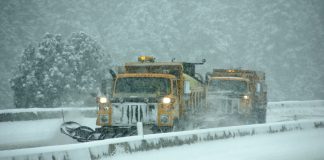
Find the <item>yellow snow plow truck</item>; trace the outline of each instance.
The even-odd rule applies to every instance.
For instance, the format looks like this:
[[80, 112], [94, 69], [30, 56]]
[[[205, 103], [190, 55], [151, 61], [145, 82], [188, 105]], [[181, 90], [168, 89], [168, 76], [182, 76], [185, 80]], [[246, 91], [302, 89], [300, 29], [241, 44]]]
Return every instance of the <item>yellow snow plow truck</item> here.
[[175, 130], [183, 130], [190, 122], [191, 115], [197, 113], [201, 110], [206, 108], [206, 94], [205, 85], [203, 82], [203, 77], [195, 72], [196, 65], [204, 64], [205, 60], [200, 63], [176, 62], [155, 62], [155, 58], [150, 56], [139, 56], [137, 62], [126, 63], [125, 65], [116, 69], [117, 72], [110, 70], [112, 77], [112, 85], [109, 85], [107, 80], [103, 80], [100, 91], [96, 99], [98, 106], [96, 125], [100, 126], [94, 130], [91, 128], [72, 121], [66, 122], [61, 125], [61, 132], [81, 142], [95, 140], [128, 136], [137, 134], [137, 124], [142, 123], [144, 127], [144, 132], [167, 132]]
[[115, 137], [119, 134], [122, 136], [132, 133], [136, 127], [137, 122], [142, 122], [144, 126], [149, 126], [153, 132], [167, 132], [184, 125], [186, 118], [191, 111], [195, 111], [205, 106], [205, 87], [201, 76], [196, 77], [195, 65], [205, 63], [198, 63], [176, 62], [155, 62], [155, 58], [150, 56], [139, 56], [137, 62], [126, 63], [123, 67], [117, 69], [117, 73], [111, 70], [113, 82], [110, 94], [102, 94], [97, 100], [99, 107], [96, 125], [102, 127], [96, 129], [101, 133]]
[[235, 125], [235, 123], [245, 124], [250, 123], [266, 123], [267, 92], [267, 87], [265, 81], [265, 74], [264, 72], [248, 70], [236, 69], [214, 69], [212, 73], [206, 73], [207, 94], [207, 98], [208, 108], [210, 112], [215, 113], [221, 117], [227, 117], [222, 123], [231, 123], [232, 120]]

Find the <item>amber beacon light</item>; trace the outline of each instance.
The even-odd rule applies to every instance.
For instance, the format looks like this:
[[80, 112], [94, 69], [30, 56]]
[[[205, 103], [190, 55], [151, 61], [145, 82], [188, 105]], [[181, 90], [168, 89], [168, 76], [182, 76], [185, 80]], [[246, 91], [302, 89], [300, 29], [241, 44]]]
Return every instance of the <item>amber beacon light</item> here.
[[144, 62], [154, 62], [155, 60], [156, 59], [152, 56], [139, 56], [138, 59], [138, 61], [143, 63]]

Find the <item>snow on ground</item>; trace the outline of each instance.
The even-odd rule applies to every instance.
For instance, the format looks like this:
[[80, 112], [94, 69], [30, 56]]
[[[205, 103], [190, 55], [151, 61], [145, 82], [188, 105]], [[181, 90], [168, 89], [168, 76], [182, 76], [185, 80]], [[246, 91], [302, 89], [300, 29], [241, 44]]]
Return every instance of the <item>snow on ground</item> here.
[[272, 102], [268, 103], [267, 114], [267, 122], [276, 122], [293, 120], [306, 119], [312, 119], [323, 118], [324, 116], [324, 100], [315, 100], [311, 101], [292, 101], [276, 102]]
[[[32, 147], [39, 146], [39, 144], [49, 145], [70, 142], [71, 140], [60, 135], [57, 126], [63, 121], [54, 119], [56, 120], [42, 120], [32, 123], [28, 121], [24, 122], [14, 122], [0, 123], [1, 132], [0, 135], [0, 149], [7, 149], [20, 148], [20, 146], [28, 147]], [[50, 127], [54, 125], [55, 127]]]
[[[60, 126], [64, 120], [60, 119], [46, 119], [48, 120], [27, 121], [5, 122], [0, 123], [0, 150], [25, 148], [43, 146], [63, 144], [77, 143], [76, 141], [65, 135], [60, 132]], [[81, 124], [89, 126], [94, 127], [95, 118], [87, 118], [77, 121], [81, 123]]]
[[295, 160], [317, 160], [324, 159], [324, 129], [312, 129], [308, 130], [291, 132], [287, 132], [276, 134], [259, 135], [234, 139], [228, 139], [181, 146], [143, 152], [138, 152], [130, 154], [118, 154], [112, 157], [104, 158], [102, 159], [130, 160], [128, 159], [137, 160], [166, 160], [164, 159], [173, 160], [177, 160], [181, 159], [190, 160], [209, 160], [214, 159], [239, 160], [249, 160], [253, 159], [272, 160], [282, 159]]
[[[77, 143], [78, 142], [60, 132], [60, 125], [65, 121], [74, 121], [92, 128], [96, 128], [95, 122], [97, 118], [84, 118], [81, 112], [69, 112], [64, 115], [64, 119], [52, 119], [36, 120], [22, 121], [4, 122], [0, 122], [0, 150], [13, 149], [26, 148], [44, 146], [54, 145], [65, 144]], [[7, 113], [28, 112], [28, 111], [28, 109], [12, 109], [6, 110], [6, 114]], [[49, 111], [52, 109], [35, 108], [30, 108], [29, 112]], [[91, 108], [81, 108], [78, 110], [88, 110]], [[59, 111], [63, 108], [54, 108], [53, 111], [59, 110]], [[64, 110], [73, 110], [73, 108], [64, 108]]]

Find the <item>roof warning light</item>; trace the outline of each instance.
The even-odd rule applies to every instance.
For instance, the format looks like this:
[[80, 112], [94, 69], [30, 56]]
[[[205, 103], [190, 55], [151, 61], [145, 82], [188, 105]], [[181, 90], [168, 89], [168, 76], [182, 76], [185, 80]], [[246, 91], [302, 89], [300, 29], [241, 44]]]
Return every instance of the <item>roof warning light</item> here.
[[143, 63], [146, 62], [154, 62], [155, 60], [156, 59], [152, 56], [139, 56], [138, 59], [138, 61]]

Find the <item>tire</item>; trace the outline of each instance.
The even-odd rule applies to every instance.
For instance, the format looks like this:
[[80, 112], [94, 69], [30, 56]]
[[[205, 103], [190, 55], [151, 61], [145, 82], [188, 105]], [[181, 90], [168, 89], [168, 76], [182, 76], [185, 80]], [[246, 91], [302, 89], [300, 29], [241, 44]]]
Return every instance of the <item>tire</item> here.
[[173, 132], [182, 130], [180, 126], [179, 120], [177, 119], [175, 119], [173, 123], [172, 132], [173, 130]]
[[257, 112], [257, 122], [260, 123], [266, 123], [266, 109], [258, 109]]

